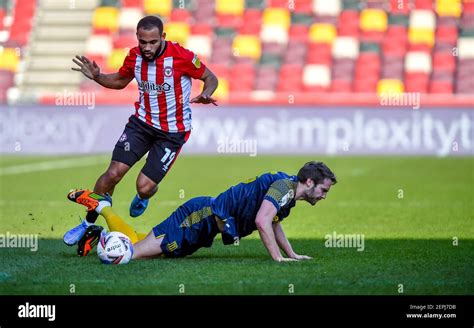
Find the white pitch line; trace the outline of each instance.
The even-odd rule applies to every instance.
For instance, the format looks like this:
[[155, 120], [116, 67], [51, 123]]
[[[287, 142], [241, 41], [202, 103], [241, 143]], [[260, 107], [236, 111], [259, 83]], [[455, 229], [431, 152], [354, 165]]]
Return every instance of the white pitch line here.
[[46, 161], [34, 163], [17, 165], [5, 167], [0, 168], [0, 175], [9, 175], [46, 171], [64, 169], [76, 167], [91, 166], [108, 162], [110, 158], [102, 156], [95, 156], [93, 157], [86, 157], [66, 159]]

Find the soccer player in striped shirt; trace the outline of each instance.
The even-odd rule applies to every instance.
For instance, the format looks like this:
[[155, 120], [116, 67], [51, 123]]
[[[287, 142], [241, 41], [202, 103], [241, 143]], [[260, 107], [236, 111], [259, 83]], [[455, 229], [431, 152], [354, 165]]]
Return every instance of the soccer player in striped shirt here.
[[[146, 163], [139, 174], [136, 182], [137, 194], [132, 201], [130, 208], [130, 216], [136, 217], [142, 214], [147, 207], [149, 198], [157, 192], [159, 184], [174, 163], [182, 147], [189, 137], [191, 130], [191, 112], [190, 103], [212, 104], [217, 105], [216, 100], [211, 97], [218, 85], [217, 77], [200, 61], [197, 55], [176, 43], [165, 40], [166, 35], [163, 31], [163, 23], [158, 17], [148, 16], [141, 19], [137, 26], [138, 46], [131, 49], [125, 59], [123, 65], [116, 74], [103, 74], [96, 63], [83, 56], [77, 56], [72, 61], [79, 66], [71, 69], [81, 72], [87, 77], [107, 88], [116, 89], [123, 89], [135, 78], [138, 84], [139, 97], [135, 104], [135, 113], [131, 116], [115, 146], [110, 164], [106, 172], [99, 177], [93, 191], [99, 194], [112, 194], [115, 187], [133, 165], [149, 152]], [[67, 245], [74, 245], [81, 239], [87, 228], [96, 221], [98, 214], [94, 211], [89, 211], [84, 221], [79, 225], [66, 232], [63, 239]], [[199, 79], [205, 82], [201, 93], [190, 101], [191, 87], [191, 79]]]

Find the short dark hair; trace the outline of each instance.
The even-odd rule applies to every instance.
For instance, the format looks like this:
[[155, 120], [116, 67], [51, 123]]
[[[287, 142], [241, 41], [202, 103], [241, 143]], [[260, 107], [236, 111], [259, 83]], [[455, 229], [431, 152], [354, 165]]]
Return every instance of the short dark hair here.
[[315, 185], [323, 183], [326, 178], [331, 180], [333, 185], [337, 183], [336, 177], [332, 171], [322, 162], [310, 161], [303, 166], [299, 171], [297, 177], [299, 182], [305, 183], [307, 179], [311, 179], [314, 181]]
[[154, 28], [158, 28], [160, 35], [163, 34], [163, 23], [161, 19], [159, 17], [155, 16], [147, 16], [145, 17], [144, 17], [138, 22], [137, 27], [137, 33], [139, 29], [141, 29], [150, 30]]

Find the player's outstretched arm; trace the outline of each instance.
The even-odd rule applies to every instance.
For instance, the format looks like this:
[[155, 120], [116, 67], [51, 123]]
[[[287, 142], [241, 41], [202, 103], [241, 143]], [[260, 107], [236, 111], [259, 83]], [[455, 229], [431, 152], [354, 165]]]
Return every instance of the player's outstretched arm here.
[[95, 81], [101, 85], [107, 88], [116, 89], [122, 89], [126, 87], [130, 82], [134, 78], [124, 77], [118, 73], [108, 74], [104, 74], [100, 73], [100, 68], [94, 61], [90, 61], [87, 57], [83, 56], [76, 56], [71, 60], [80, 67], [73, 67], [72, 70], [79, 71], [85, 75], [86, 77]]
[[206, 68], [201, 78], [200, 78], [204, 83], [203, 89], [200, 95], [197, 96], [190, 101], [192, 103], [197, 103], [208, 104], [212, 103], [213, 105], [217, 106], [216, 100], [211, 97], [217, 88], [218, 84], [218, 80], [216, 76], [207, 68]]
[[282, 250], [286, 253], [288, 257], [297, 260], [306, 260], [311, 259], [313, 258], [305, 255], [299, 255], [294, 252], [291, 245], [286, 237], [281, 224], [280, 222], [277, 222], [273, 224], [273, 229], [275, 236], [277, 242], [281, 250]]
[[272, 225], [273, 219], [277, 213], [275, 206], [268, 200], [263, 200], [263, 201], [257, 214], [256, 221], [256, 225], [260, 235], [261, 239], [268, 251], [273, 260], [278, 262], [289, 261], [295, 261], [295, 259], [285, 258], [281, 255], [279, 247], [277, 243]]

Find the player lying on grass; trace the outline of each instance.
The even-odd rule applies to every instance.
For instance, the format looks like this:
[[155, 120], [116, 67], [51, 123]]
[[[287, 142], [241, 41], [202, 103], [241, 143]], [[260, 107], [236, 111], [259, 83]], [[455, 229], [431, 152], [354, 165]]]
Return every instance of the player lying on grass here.
[[[313, 205], [325, 198], [330, 189], [337, 181], [335, 176], [323, 162], [308, 162], [299, 171], [297, 176], [290, 176], [284, 172], [268, 173], [231, 187], [216, 197], [197, 197], [189, 200], [179, 207], [165, 220], [153, 228], [147, 235], [139, 234], [112, 210], [110, 197], [97, 194], [87, 190], [76, 190], [69, 193], [68, 198], [75, 202], [86, 206], [89, 212], [94, 210], [105, 218], [110, 231], [118, 231], [127, 235], [132, 241], [134, 248], [133, 258], [152, 258], [163, 254], [168, 257], [183, 257], [193, 253], [202, 247], [210, 247], [217, 234], [221, 232], [224, 245], [232, 244], [258, 229], [261, 238], [272, 259], [278, 262], [311, 259], [311, 257], [296, 254], [286, 237], [280, 222], [289, 215], [297, 200], [304, 200]], [[286, 254], [286, 258], [282, 256], [280, 249]]]

